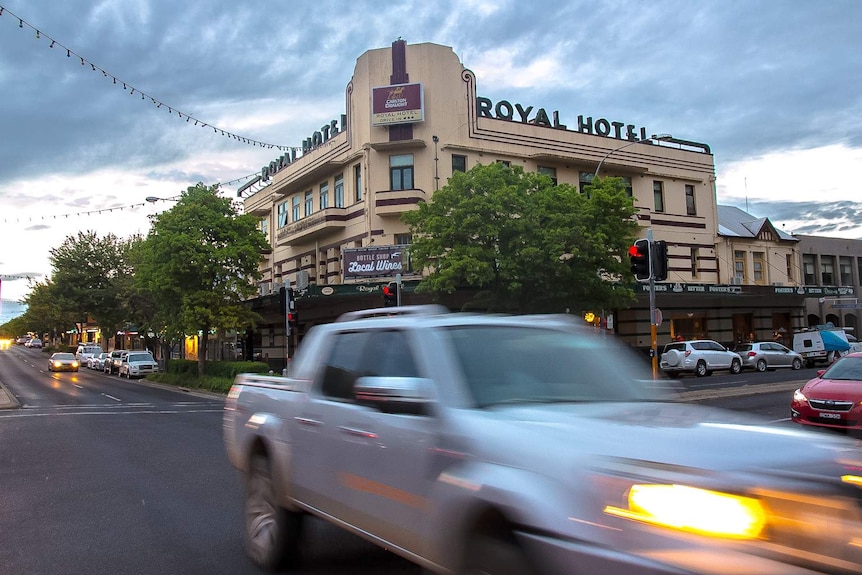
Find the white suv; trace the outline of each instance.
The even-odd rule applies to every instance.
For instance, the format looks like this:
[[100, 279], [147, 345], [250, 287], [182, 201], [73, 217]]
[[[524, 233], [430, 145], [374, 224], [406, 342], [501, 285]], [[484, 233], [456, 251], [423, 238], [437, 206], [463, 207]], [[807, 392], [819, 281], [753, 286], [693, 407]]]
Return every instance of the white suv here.
[[125, 376], [130, 379], [133, 378], [140, 378], [144, 377], [148, 374], [158, 372], [158, 364], [149, 351], [134, 352], [136, 351], [129, 351], [126, 355], [122, 357], [118, 370], [118, 375], [121, 377]]
[[666, 345], [660, 359], [660, 368], [671, 377], [683, 372], [693, 372], [699, 377], [709, 375], [715, 370], [728, 370], [734, 374], [740, 373], [742, 369], [742, 359], [738, 354], [729, 350], [717, 342], [710, 340], [691, 340], [693, 341], [674, 342]]

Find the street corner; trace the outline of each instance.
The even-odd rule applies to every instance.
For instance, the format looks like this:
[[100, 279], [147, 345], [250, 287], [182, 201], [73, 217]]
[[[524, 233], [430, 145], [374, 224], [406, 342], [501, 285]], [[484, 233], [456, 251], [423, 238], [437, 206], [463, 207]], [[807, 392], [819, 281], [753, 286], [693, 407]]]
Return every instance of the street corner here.
[[12, 409], [20, 407], [20, 406], [16, 398], [0, 383], [0, 409]]

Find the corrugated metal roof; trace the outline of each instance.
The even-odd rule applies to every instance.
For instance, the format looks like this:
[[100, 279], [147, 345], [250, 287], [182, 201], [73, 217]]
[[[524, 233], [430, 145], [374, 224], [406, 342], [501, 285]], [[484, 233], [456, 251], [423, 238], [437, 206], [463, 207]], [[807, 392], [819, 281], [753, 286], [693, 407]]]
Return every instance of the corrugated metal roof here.
[[774, 230], [780, 240], [791, 241], [800, 241], [791, 235], [778, 229], [770, 222], [768, 218], [757, 218], [738, 208], [733, 206], [729, 206], [717, 205], [719, 225], [718, 232], [721, 236], [731, 237], [756, 238], [765, 227]]

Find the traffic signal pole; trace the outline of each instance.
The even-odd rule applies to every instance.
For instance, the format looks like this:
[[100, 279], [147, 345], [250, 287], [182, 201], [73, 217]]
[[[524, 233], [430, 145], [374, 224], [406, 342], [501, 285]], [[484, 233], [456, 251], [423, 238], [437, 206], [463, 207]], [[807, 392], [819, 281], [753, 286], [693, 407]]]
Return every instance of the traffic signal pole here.
[[[650, 353], [652, 368], [653, 380], [657, 379], [658, 371], [657, 336], [657, 317], [655, 301], [655, 278], [653, 257], [649, 256], [649, 295], [650, 317]], [[653, 242], [653, 234], [650, 227], [647, 231], [647, 238], [651, 246]]]

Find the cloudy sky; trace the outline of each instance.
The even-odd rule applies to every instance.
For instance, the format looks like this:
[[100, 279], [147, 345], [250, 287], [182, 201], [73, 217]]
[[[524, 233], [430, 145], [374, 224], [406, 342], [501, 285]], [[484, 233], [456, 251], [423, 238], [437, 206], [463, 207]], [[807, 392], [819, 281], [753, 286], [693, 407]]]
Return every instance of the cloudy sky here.
[[[862, 4], [857, 0], [667, 0], [549, 1], [471, 0], [424, 2], [225, 0], [0, 0], [0, 265], [0, 276], [27, 273], [50, 274], [49, 250], [80, 230], [124, 236], [148, 231], [148, 216], [171, 206], [169, 202], [147, 203], [146, 196], [169, 198], [196, 182], [219, 183], [227, 196], [279, 153], [246, 141], [293, 146], [345, 111], [344, 92], [357, 57], [369, 49], [387, 47], [400, 36], [410, 43], [432, 42], [451, 46], [478, 78], [477, 94], [560, 111], [563, 120], [585, 115], [623, 120], [663, 134], [710, 144], [715, 155], [719, 203], [737, 206], [790, 232], [862, 239], [862, 196], [855, 178], [862, 170]], [[26, 280], [2, 282], [2, 298], [17, 299], [29, 292]]]

